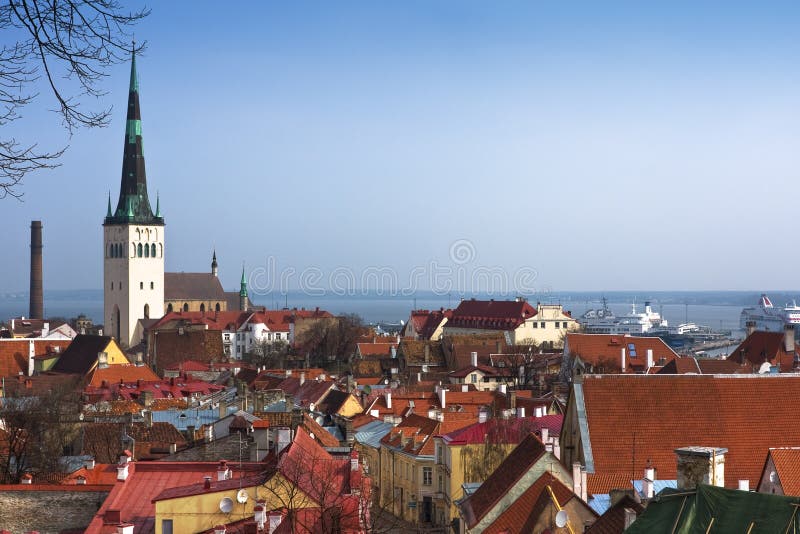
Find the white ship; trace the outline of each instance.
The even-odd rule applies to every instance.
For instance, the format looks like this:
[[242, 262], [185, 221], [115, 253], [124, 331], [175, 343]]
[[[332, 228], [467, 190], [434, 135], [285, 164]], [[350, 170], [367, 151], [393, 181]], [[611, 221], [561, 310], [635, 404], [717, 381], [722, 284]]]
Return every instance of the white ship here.
[[769, 298], [765, 294], [761, 294], [759, 306], [743, 308], [740, 318], [740, 324], [741, 328], [746, 330], [749, 323], [754, 325], [756, 330], [777, 332], [782, 331], [785, 325], [794, 325], [796, 329], [800, 323], [800, 310], [795, 301], [788, 303], [783, 307], [774, 307]]
[[603, 308], [596, 310], [588, 310], [579, 321], [584, 326], [587, 333], [622, 335], [626, 334], [635, 335], [647, 334], [657, 330], [668, 328], [668, 322], [661, 317], [660, 313], [653, 311], [649, 301], [645, 302], [644, 312], [638, 314], [634, 303], [631, 312], [620, 316], [615, 316], [608, 308], [604, 298]]

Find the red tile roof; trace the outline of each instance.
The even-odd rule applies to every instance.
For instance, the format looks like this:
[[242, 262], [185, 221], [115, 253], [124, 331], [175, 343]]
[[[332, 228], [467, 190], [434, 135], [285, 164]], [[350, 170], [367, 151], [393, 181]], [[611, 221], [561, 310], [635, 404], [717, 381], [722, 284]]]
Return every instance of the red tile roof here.
[[122, 382], [135, 383], [139, 380], [146, 381], [160, 381], [159, 377], [147, 366], [139, 366], [128, 364], [123, 364], [119, 365], [110, 365], [104, 369], [96, 368], [90, 372], [88, 383], [91, 386], [100, 387], [104, 382], [107, 384], [113, 384]]
[[766, 362], [772, 365], [778, 365], [781, 372], [789, 372], [794, 369], [797, 350], [789, 352], [785, 351], [785, 334], [780, 332], [754, 331], [727, 357], [729, 361], [745, 365], [753, 372], [758, 372], [761, 365]]
[[527, 301], [497, 301], [491, 300], [487, 301], [470, 299], [462, 301], [457, 308], [453, 311], [452, 316], [448, 322], [446, 327], [497, 330], [514, 330], [526, 320], [536, 315], [537, 311]]
[[606, 368], [604, 372], [620, 372], [622, 348], [626, 350], [626, 367], [625, 372], [642, 372], [646, 369], [647, 361], [647, 350], [653, 350], [653, 363], [657, 365], [662, 358], [666, 364], [679, 356], [659, 337], [644, 337], [623, 335], [567, 333], [564, 353], [579, 356], [582, 361], [594, 367], [602, 366]]
[[585, 531], [586, 534], [617, 534], [621, 533], [625, 530], [626, 514], [626, 508], [634, 511], [637, 515], [644, 511], [644, 507], [628, 495], [624, 495], [621, 499], [610, 508]]
[[[106, 524], [105, 515], [110, 512], [109, 516], [114, 515], [113, 511], [119, 511], [119, 521], [135, 524], [135, 532], [153, 532], [155, 527], [155, 508], [152, 499], [166, 489], [189, 485], [203, 480], [204, 475], [216, 478], [217, 462], [130, 462], [127, 481], [117, 482], [86, 530], [85, 534], [116, 534], [116, 524]], [[264, 468], [264, 464], [244, 463], [241, 468], [245, 476], [256, 474]], [[239, 463], [229, 465], [233, 472], [233, 478], [238, 478]]]
[[553, 505], [552, 499], [547, 489], [549, 485], [558, 502], [559, 506], [564, 506], [567, 502], [575, 497], [574, 493], [562, 483], [548, 472], [545, 472], [530, 486], [488, 526], [483, 530], [483, 534], [526, 534], [532, 532], [543, 512], [549, 507]]
[[[793, 446], [800, 443], [800, 414], [792, 401], [800, 387], [800, 375], [631, 375], [589, 375], [574, 387], [582, 389], [594, 474], [605, 476], [621, 474], [628, 480], [639, 478], [649, 459], [657, 470], [660, 479], [676, 479], [676, 448], [695, 445], [727, 448], [725, 471], [726, 487], [737, 487], [737, 481], [747, 479], [753, 487], [759, 480], [769, 447]], [[590, 492], [607, 492], [609, 488], [590, 482]], [[569, 402], [574, 404], [576, 396], [572, 393]]]
[[466, 507], [468, 512], [466, 519], [467, 525], [470, 529], [481, 520], [517, 483], [524, 474], [546, 453], [544, 445], [532, 432], [512, 451], [489, 478], [483, 482], [476, 492], [468, 498]]
[[372, 343], [358, 343], [357, 348], [358, 352], [361, 357], [378, 356], [391, 356], [391, 348], [397, 349], [398, 345], [398, 342], [374, 342]]
[[784, 495], [791, 496], [800, 496], [800, 448], [794, 447], [786, 447], [782, 448], [773, 448], [769, 450], [769, 455], [772, 459]]
[[534, 417], [501, 419], [491, 419], [483, 423], [476, 423], [442, 436], [443, 440], [449, 445], [481, 444], [486, 442], [495, 443], [505, 443], [516, 444], [533, 432], [540, 434], [542, 428], [547, 428], [551, 435], [556, 436], [560, 433], [563, 420], [563, 415], [548, 415], [538, 418]]
[[72, 341], [70, 340], [44, 340], [22, 339], [0, 339], [0, 377], [8, 378], [18, 376], [21, 371], [24, 375], [28, 375], [28, 360], [31, 343], [34, 347], [34, 357], [39, 358], [49, 354], [55, 356], [59, 353], [63, 353]]
[[428, 310], [413, 310], [410, 316], [409, 323], [420, 340], [430, 340], [436, 330], [444, 320], [449, 320], [454, 310], [441, 308], [443, 309], [430, 311]]

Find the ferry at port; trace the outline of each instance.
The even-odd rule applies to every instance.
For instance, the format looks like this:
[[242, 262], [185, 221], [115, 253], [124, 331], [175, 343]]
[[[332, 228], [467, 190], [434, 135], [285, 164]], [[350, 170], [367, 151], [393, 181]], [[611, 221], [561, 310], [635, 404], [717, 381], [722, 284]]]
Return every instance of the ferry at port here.
[[797, 329], [800, 324], [800, 308], [794, 300], [790, 303], [785, 304], [783, 307], [775, 307], [769, 298], [766, 294], [762, 294], [759, 300], [759, 306], [743, 308], [740, 319], [740, 327], [746, 331], [749, 325], [760, 331], [783, 331], [785, 325], [792, 325]]
[[584, 328], [586, 333], [622, 335], [637, 335], [648, 334], [657, 329], [665, 329], [669, 326], [667, 320], [663, 319], [660, 313], [653, 311], [649, 301], [644, 302], [644, 312], [637, 312], [635, 302], [632, 306], [631, 312], [623, 315], [617, 316], [608, 308], [606, 300], [603, 298], [603, 307], [595, 310], [589, 310], [580, 317], [579, 322]]

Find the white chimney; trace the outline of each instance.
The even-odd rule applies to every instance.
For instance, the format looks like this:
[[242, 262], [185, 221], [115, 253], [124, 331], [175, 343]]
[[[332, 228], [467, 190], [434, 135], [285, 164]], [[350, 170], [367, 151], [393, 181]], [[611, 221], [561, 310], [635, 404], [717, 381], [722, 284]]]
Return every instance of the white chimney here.
[[440, 406], [443, 411], [446, 407], [446, 394], [447, 390], [443, 388], [442, 387], [439, 391], [440, 401]]
[[265, 504], [264, 506], [265, 501], [259, 500], [254, 508], [254, 520], [257, 526], [259, 531], [263, 530], [266, 523], [266, 517]]
[[543, 443], [547, 443], [549, 440], [549, 428], [545, 427], [541, 427], [541, 439]]
[[[525, 418], [525, 408], [521, 406], [517, 408], [517, 417], [520, 418]], [[541, 417], [540, 412], [540, 408], [537, 408], [537, 416]]]
[[300, 375], [299, 381], [300, 385], [303, 385], [305, 381], [305, 372], [301, 372]]
[[500, 393], [505, 394], [503, 395], [507, 394], [507, 385], [505, 384], [500, 384], [498, 388], [499, 388]]
[[276, 511], [270, 511], [268, 515], [268, 520], [269, 524], [268, 529], [268, 534], [273, 534], [277, 529], [280, 525], [282, 521], [282, 516], [280, 512]]
[[20, 483], [24, 485], [31, 485], [32, 483], [32, 475], [28, 473], [27, 473], [22, 476]]
[[130, 452], [126, 450], [120, 455], [119, 460], [119, 464], [126, 464], [130, 462], [131, 460], [131, 456]]
[[581, 481], [581, 466], [580, 462], [574, 462], [572, 465], [573, 491], [576, 495], [580, 496], [582, 494]]
[[117, 466], [117, 481], [124, 481], [128, 478], [129, 470], [129, 463], [122, 463]]
[[655, 492], [654, 488], [655, 474], [655, 470], [652, 466], [648, 465], [644, 470], [643, 485], [643, 491], [645, 499], [653, 499]]
[[621, 348], [621, 372], [624, 373], [626, 369], [626, 350], [623, 346], [623, 348]]
[[428, 415], [427, 415], [429, 419], [435, 419], [436, 417], [436, 412], [435, 408], [429, 408], [428, 413]]
[[469, 388], [468, 384], [462, 384], [461, 389], [461, 391], [465, 393], [468, 392]]
[[27, 375], [32, 376], [34, 372], [35, 368], [35, 344], [34, 340], [29, 340], [29, 344], [28, 367], [27, 365], [28, 370]]
[[134, 532], [134, 525], [130, 523], [120, 523], [117, 527], [117, 534], [133, 534]]
[[647, 369], [649, 369], [654, 366], [653, 365], [653, 350], [651, 349], [647, 349]]
[[749, 491], [749, 480], [744, 479], [738, 481], [738, 489], [742, 491]]
[[387, 409], [391, 409], [392, 408], [392, 404], [391, 391], [387, 391], [385, 394], [385, 401]]
[[471, 352], [471, 365], [477, 367], [478, 364], [477, 363], [478, 353], [476, 352]]
[[478, 415], [478, 422], [480, 423], [484, 423], [487, 421], [488, 415], [486, 411], [487, 410], [480, 409]]
[[552, 438], [553, 446], [553, 453], [556, 458], [560, 460], [560, 453], [561, 451], [560, 446], [560, 442], [558, 437], [554, 437]]
[[227, 465], [227, 463], [225, 460], [221, 460], [218, 466], [217, 473], [217, 480], [222, 481], [227, 480], [231, 478], [231, 472]]
[[581, 466], [581, 473], [580, 471], [581, 481], [581, 498], [584, 502], [588, 502], [588, 491], [587, 472], [585, 468]]
[[374, 410], [370, 410], [370, 415], [376, 418], [378, 418], [380, 417], [380, 413], [378, 409], [372, 409]]

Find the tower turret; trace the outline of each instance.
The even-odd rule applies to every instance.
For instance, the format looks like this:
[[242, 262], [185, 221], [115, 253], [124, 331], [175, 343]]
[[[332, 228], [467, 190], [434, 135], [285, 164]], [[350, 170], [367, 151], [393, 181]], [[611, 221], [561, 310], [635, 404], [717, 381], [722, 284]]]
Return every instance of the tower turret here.
[[242, 274], [240, 283], [239, 302], [239, 306], [242, 311], [249, 309], [249, 300], [247, 290], [247, 286], [245, 272], [244, 263], [243, 265]]
[[211, 274], [215, 277], [219, 276], [218, 275], [218, 266], [215, 249], [213, 252], [213, 254], [211, 266]]

